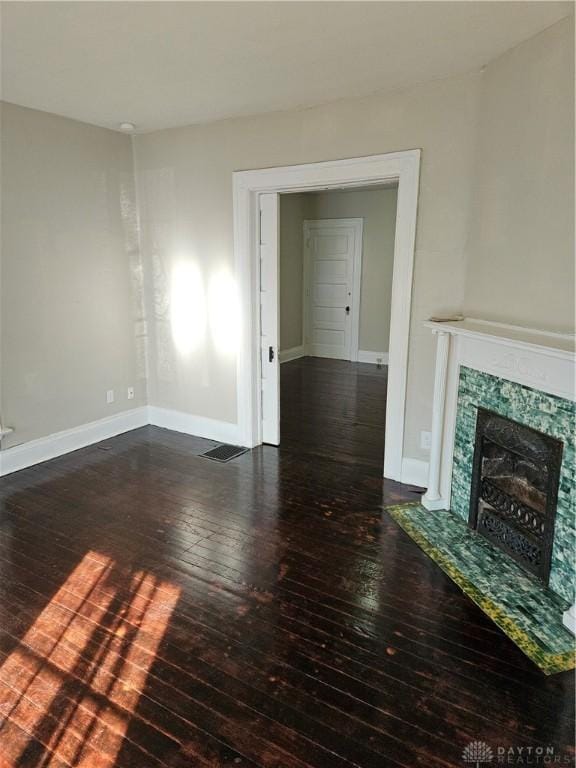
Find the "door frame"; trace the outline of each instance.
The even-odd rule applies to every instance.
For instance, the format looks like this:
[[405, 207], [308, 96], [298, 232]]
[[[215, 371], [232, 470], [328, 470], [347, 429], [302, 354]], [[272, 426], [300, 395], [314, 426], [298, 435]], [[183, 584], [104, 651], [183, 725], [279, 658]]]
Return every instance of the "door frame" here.
[[361, 282], [363, 243], [363, 230], [364, 220], [360, 217], [354, 218], [312, 219], [305, 219], [303, 223], [303, 234], [304, 238], [303, 249], [303, 337], [303, 345], [308, 351], [309, 345], [310, 302], [311, 296], [308, 292], [310, 288], [310, 253], [307, 245], [310, 229], [320, 229], [324, 226], [355, 228], [355, 238], [353, 258], [353, 285], [351, 302], [352, 308], [350, 338], [350, 354], [349, 361], [358, 362], [359, 345]]
[[261, 443], [260, 359], [259, 348], [260, 326], [258, 301], [260, 275], [259, 252], [259, 194], [269, 192], [283, 193], [362, 187], [398, 181], [398, 192], [395, 234], [385, 438], [384, 476], [396, 480], [401, 480], [405, 422], [405, 410], [417, 209], [421, 149], [340, 160], [233, 172], [234, 251], [240, 314], [239, 342], [237, 360], [237, 397], [239, 440], [242, 445], [253, 447]]

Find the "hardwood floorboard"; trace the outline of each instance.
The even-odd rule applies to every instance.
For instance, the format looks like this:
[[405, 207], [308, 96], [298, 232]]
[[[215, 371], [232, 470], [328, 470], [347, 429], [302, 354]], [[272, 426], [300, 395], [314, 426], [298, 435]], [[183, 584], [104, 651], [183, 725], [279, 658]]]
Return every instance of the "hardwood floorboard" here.
[[[380, 626], [377, 634], [374, 629], [358, 631], [361, 626], [361, 617], [353, 614], [353, 604], [340, 606], [337, 615], [330, 615], [330, 610], [325, 603], [334, 601], [328, 593], [312, 593], [315, 599], [310, 608], [304, 607], [296, 594], [287, 590], [285, 597], [290, 601], [281, 600], [279, 604], [283, 610], [283, 614], [289, 617], [293, 615], [297, 622], [309, 615], [309, 620], [305, 624], [326, 633], [327, 622], [334, 622], [342, 630], [339, 635], [349, 643], [356, 644], [360, 642], [362, 647], [383, 641], [383, 630]], [[422, 642], [427, 641], [441, 646], [443, 637], [438, 637], [435, 632], [414, 625], [414, 618], [405, 617], [403, 622], [401, 610], [395, 618], [395, 625], [405, 632], [415, 629]], [[233, 590], [242, 591], [245, 585], [236, 573], [230, 579], [230, 573], [224, 568], [206, 571], [202, 565], [198, 566], [198, 559], [195, 555], [187, 562], [200, 568], [200, 573], [205, 574], [209, 579], [215, 576], [220, 576], [224, 583], [230, 583]], [[463, 647], [452, 649], [452, 655], [466, 656], [466, 649], [470, 642], [467, 637], [455, 637], [452, 633], [450, 642]], [[491, 657], [490, 648], [495, 634], [497, 639], [503, 639], [504, 643], [509, 642], [502, 634], [491, 632], [488, 641], [488, 646], [477, 651]], [[346, 632], [346, 615], [354, 622], [351, 632]], [[386, 613], [389, 619], [391, 613], [397, 614], [394, 610], [387, 608]], [[372, 623], [373, 615], [368, 613], [366, 619]], [[306, 592], [306, 587], [299, 586], [300, 593]], [[322, 614], [328, 614], [329, 618], [324, 622]], [[278, 590], [282, 598], [283, 587]], [[186, 562], [186, 552], [181, 556]], [[473, 646], [479, 646], [477, 641]], [[262, 613], [258, 618], [263, 618]], [[270, 586], [267, 582], [266, 587]]]
[[[262, 673], [256, 665], [252, 667], [245, 660], [240, 667], [236, 661], [230, 659], [230, 647], [228, 638], [222, 643], [222, 654], [216, 652], [217, 641], [212, 636], [206, 646], [200, 648], [206, 660], [206, 664], [200, 652], [193, 653], [197, 661], [195, 668], [196, 680], [210, 681], [229, 693], [240, 685], [243, 689], [236, 695], [239, 701], [249, 701], [255, 698], [248, 688], [239, 680], [245, 671], [249, 672], [252, 686], [255, 680], [259, 680], [258, 690], [271, 697], [277, 697], [279, 684], [287, 691], [296, 693], [301, 705], [304, 699], [300, 691], [287, 683], [296, 670], [290, 670], [290, 675], [283, 674], [282, 677]], [[182, 641], [188, 643], [187, 652], [182, 652], [176, 644], [167, 649], [173, 665], [165, 666], [161, 675], [162, 681], [168, 681], [175, 673], [173, 667], [181, 666], [179, 674], [185, 675], [186, 661], [192, 649], [188, 638], [202, 635], [198, 627], [185, 626], [181, 634]], [[362, 721], [344, 718], [340, 725], [344, 730], [332, 732], [332, 740], [338, 742], [340, 732], [344, 732], [352, 727], [357, 739], [363, 735], [374, 750], [379, 732], [363, 727]], [[304, 713], [311, 718], [315, 734], [321, 728], [320, 723], [325, 722], [319, 718], [321, 702], [313, 696], [309, 701], [305, 701]], [[331, 731], [338, 720], [336, 710], [330, 706], [328, 726]], [[294, 714], [286, 711], [279, 713], [283, 723], [294, 722]], [[259, 705], [260, 714], [271, 715], [269, 701]], [[33, 601], [34, 595], [22, 594], [22, 602], [29, 606]], [[301, 720], [297, 728], [298, 732], [305, 733], [308, 727], [306, 720]], [[351, 713], [354, 704], [361, 704], [349, 698], [344, 711]], [[223, 667], [219, 660], [224, 661], [225, 670], [230, 676], [227, 681], [217, 671]], [[8, 586], [12, 593], [19, 598], [19, 585], [15, 583]], [[391, 746], [387, 744], [378, 751], [382, 754], [390, 756]], [[394, 738], [398, 738], [398, 732], [402, 723], [399, 719], [394, 726]], [[432, 728], [425, 738], [435, 740], [437, 736]], [[369, 764], [369, 750], [359, 764]], [[349, 745], [344, 753], [354, 753]], [[274, 700], [273, 707], [278, 709], [278, 704]], [[296, 709], [299, 714], [302, 710], [301, 706]], [[199, 671], [199, 661], [203, 666]], [[173, 632], [179, 632], [177, 626]], [[357, 745], [356, 752], [361, 749]], [[294, 709], [292, 702], [290, 708]]]
[[[192, 606], [191, 614], [188, 614], [189, 605], [182, 604], [182, 613], [175, 620], [172, 625], [173, 632], [180, 631], [180, 621], [190, 621], [189, 616], [200, 617], [207, 622], [216, 622], [218, 614], [214, 616], [204, 613], [200, 614], [198, 606]], [[185, 640], [188, 632], [188, 636], [196, 633], [200, 630], [195, 622], [193, 627], [184, 627], [183, 632], [182, 639]], [[264, 629], [259, 629], [259, 635], [264, 635], [266, 634]], [[245, 603], [241, 603], [239, 607], [244, 608]], [[394, 649], [387, 648], [386, 651], [389, 652]]]
[[0, 480], [0, 768], [149, 768], [244, 766], [248, 768], [449, 767], [462, 765], [462, 749], [476, 738], [495, 746], [553, 746], [569, 765], [573, 760], [574, 677], [569, 673], [546, 678], [422, 552], [381, 509], [388, 503], [418, 499], [418, 489], [381, 480], [387, 368], [307, 358], [282, 365], [282, 442], [279, 449], [264, 446], [221, 466], [198, 456], [214, 443], [152, 427], [142, 428]]

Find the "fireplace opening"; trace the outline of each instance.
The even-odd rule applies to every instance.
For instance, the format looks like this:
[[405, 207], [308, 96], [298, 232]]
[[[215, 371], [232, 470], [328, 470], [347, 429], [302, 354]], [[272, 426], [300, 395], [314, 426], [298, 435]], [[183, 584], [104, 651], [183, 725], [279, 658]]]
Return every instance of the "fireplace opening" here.
[[558, 439], [479, 407], [477, 417], [470, 503], [469, 525], [505, 552], [525, 569], [548, 585], [563, 445]]

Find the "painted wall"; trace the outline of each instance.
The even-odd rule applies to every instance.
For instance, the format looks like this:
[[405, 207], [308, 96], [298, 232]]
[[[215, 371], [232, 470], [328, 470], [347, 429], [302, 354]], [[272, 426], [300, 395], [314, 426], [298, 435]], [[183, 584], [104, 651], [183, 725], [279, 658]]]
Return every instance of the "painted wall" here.
[[564, 20], [505, 54], [486, 67], [480, 88], [478, 145], [475, 175], [476, 181], [467, 251], [468, 260], [465, 293], [465, 310], [469, 315], [547, 330], [574, 332], [574, 17]]
[[[237, 170], [358, 156], [419, 147], [423, 149], [416, 251], [411, 340], [408, 371], [406, 454], [413, 457], [427, 457], [419, 448], [419, 431], [430, 426], [434, 351], [432, 337], [420, 324], [432, 313], [461, 310], [464, 279], [463, 253], [468, 225], [476, 119], [478, 74], [425, 84], [406, 91], [340, 102], [308, 109], [162, 131], [136, 137], [136, 159], [145, 262], [150, 279], [147, 288], [151, 350], [150, 400], [153, 404], [232, 423], [236, 422], [236, 370], [234, 329], [237, 325], [237, 309], [232, 297], [235, 289], [232, 217], [232, 171]], [[181, 293], [193, 296], [187, 318]], [[184, 343], [182, 327], [193, 328], [193, 338]]]
[[[367, 155], [420, 147], [422, 158], [408, 377], [405, 456], [427, 459], [427, 452], [419, 449], [419, 430], [430, 428], [434, 354], [434, 341], [421, 322], [432, 314], [466, 310], [469, 314], [560, 331], [573, 327], [573, 19], [568, 19], [517, 47], [478, 73], [427, 83], [407, 90], [342, 101], [313, 108], [156, 132], [134, 139], [143, 260], [139, 257], [132, 157], [129, 139], [121, 134], [7, 104], [2, 113], [2, 168], [1, 405], [3, 421], [17, 430], [4, 447], [109, 415], [146, 402], [146, 357], [143, 347], [148, 340], [149, 402], [156, 405], [229, 423], [236, 423], [236, 333], [238, 318], [232, 225], [232, 171]], [[105, 405], [105, 391], [116, 389], [116, 404]], [[126, 386], [136, 386], [137, 399], [126, 401]], [[143, 273], [146, 316], [141, 306]]]
[[[138, 253], [132, 158], [130, 139], [116, 132], [4, 103], [1, 114], [2, 189], [1, 336], [2, 383], [0, 401], [3, 422], [17, 431], [3, 442], [3, 448], [102, 418], [144, 404], [146, 397], [143, 340], [135, 337], [142, 332], [141, 271]], [[116, 390], [116, 403], [106, 405], [106, 390]], [[127, 401], [127, 386], [136, 388], [136, 399]]]
[[281, 196], [280, 257], [281, 333], [281, 349], [289, 349], [302, 344], [302, 281], [303, 259], [302, 227], [304, 219], [364, 218], [360, 319], [359, 350], [388, 353], [397, 189], [387, 189], [334, 191]]
[[307, 218], [306, 209], [307, 194], [287, 194], [280, 196], [280, 256], [279, 260], [280, 300], [280, 351], [288, 350], [303, 345], [303, 221]]

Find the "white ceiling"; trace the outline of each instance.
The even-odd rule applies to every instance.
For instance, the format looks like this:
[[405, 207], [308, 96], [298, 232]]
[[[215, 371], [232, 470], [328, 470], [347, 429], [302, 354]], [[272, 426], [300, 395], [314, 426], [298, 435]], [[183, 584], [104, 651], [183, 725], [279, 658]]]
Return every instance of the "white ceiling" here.
[[134, 122], [140, 132], [240, 115], [296, 108], [401, 87], [476, 69], [571, 12], [572, 2], [476, 2], [463, 2], [2, 2], [2, 96], [4, 100], [116, 129], [121, 121]]

